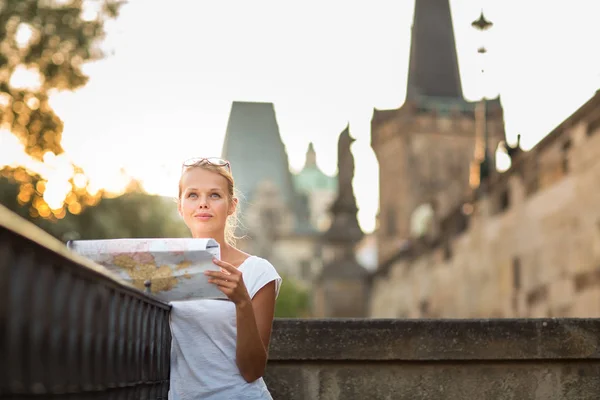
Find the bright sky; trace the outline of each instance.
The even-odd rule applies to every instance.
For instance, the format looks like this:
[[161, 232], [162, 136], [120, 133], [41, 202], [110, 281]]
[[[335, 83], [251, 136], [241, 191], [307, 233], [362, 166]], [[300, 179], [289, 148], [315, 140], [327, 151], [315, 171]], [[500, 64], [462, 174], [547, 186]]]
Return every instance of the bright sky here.
[[[121, 167], [142, 180], [148, 192], [175, 196], [180, 162], [190, 156], [220, 155], [231, 101], [273, 101], [293, 172], [301, 169], [309, 140], [314, 142], [320, 167], [328, 174], [336, 174], [336, 139], [349, 121], [356, 143], [352, 146], [356, 161], [355, 192], [360, 209], [358, 218], [364, 231], [373, 231], [378, 205], [378, 165], [370, 144], [370, 120], [373, 108], [398, 108], [404, 100], [414, 0], [307, 0], [300, 2], [273, 0], [237, 1], [177, 0], [129, 0], [118, 20], [112, 24], [105, 46], [113, 53], [107, 59], [87, 67], [92, 80], [79, 92], [54, 95], [53, 106], [65, 122], [63, 146], [72, 159], [84, 168], [96, 185], [117, 188], [124, 180], [118, 176]], [[501, 93], [509, 142], [514, 142], [519, 132], [527, 150], [600, 89], [600, 55], [594, 42], [600, 37], [599, 0], [507, 0], [503, 1], [451, 0], [464, 94], [470, 100]], [[477, 51], [482, 39], [470, 25], [482, 8], [494, 25], [485, 42], [488, 49], [486, 86], [481, 79]], [[0, 165], [6, 162], [7, 152], [0, 151]]]

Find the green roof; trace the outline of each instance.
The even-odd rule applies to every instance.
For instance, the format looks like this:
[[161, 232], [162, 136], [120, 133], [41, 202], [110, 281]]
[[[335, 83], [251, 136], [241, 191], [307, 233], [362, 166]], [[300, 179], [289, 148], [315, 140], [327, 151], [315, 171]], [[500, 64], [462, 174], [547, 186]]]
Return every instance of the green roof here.
[[329, 191], [337, 191], [337, 184], [336, 179], [325, 174], [316, 166], [306, 166], [304, 169], [294, 176], [294, 180], [297, 190], [303, 193], [307, 193], [324, 190]]

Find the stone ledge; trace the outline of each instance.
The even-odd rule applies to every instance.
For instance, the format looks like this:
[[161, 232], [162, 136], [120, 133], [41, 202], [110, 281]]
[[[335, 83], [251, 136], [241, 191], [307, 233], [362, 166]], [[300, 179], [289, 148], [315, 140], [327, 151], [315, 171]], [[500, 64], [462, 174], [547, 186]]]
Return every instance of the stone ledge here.
[[470, 320], [450, 319], [422, 320], [368, 319], [275, 319], [269, 355], [270, 361], [341, 361], [345, 360], [380, 361], [400, 360], [407, 361], [494, 360], [600, 360], [600, 319], [474, 319]]

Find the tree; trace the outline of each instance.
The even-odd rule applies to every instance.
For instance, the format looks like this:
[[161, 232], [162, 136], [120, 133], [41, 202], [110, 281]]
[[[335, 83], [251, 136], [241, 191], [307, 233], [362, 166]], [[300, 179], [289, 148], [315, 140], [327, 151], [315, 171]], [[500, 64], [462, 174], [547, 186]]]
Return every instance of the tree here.
[[60, 226], [59, 238], [63, 240], [78, 239], [146, 238], [161, 238], [190, 237], [190, 232], [177, 212], [176, 200], [165, 197], [136, 192], [129, 192], [115, 198], [102, 200], [97, 206], [88, 208], [79, 215], [69, 215], [56, 226]]
[[[87, 207], [80, 213], [70, 213], [64, 212], [63, 218], [46, 218], [32, 217], [31, 210], [21, 204], [29, 196], [30, 190], [34, 190], [31, 183], [26, 183], [32, 176], [25, 173], [23, 169], [18, 169], [10, 178], [0, 174], [0, 202], [10, 210], [23, 217], [30, 220], [36, 225], [62, 241], [78, 239], [148, 238], [173, 237], [190, 237], [189, 231], [178, 214], [175, 200], [165, 197], [148, 195], [132, 188], [128, 193], [115, 198], [106, 198], [100, 201], [100, 195], [83, 197], [91, 207]], [[26, 182], [19, 182], [18, 179], [24, 179]], [[72, 197], [66, 200], [72, 202]], [[22, 191], [24, 187], [29, 189]]]
[[[63, 122], [50, 106], [49, 97], [54, 91], [75, 90], [86, 84], [88, 78], [81, 69], [85, 63], [104, 57], [99, 45], [105, 34], [104, 27], [107, 20], [116, 18], [124, 0], [0, 0], [0, 128], [11, 131], [24, 146], [25, 152], [40, 162], [48, 151], [56, 155], [63, 152], [61, 141]], [[64, 209], [50, 210], [43, 199], [44, 178], [25, 170], [31, 177], [20, 179], [21, 187], [19, 193], [30, 192], [29, 202], [36, 214], [46, 218], [62, 214]], [[79, 199], [78, 204], [85, 205], [85, 186], [81, 187], [72, 182], [73, 186], [71, 193]], [[6, 169], [2, 172], [6, 174], [21, 173], [19, 169]], [[83, 173], [74, 166], [74, 175]]]
[[310, 306], [309, 291], [303, 287], [292, 278], [283, 276], [283, 282], [276, 302], [275, 313], [275, 317], [280, 318], [300, 318], [309, 316], [310, 310]]

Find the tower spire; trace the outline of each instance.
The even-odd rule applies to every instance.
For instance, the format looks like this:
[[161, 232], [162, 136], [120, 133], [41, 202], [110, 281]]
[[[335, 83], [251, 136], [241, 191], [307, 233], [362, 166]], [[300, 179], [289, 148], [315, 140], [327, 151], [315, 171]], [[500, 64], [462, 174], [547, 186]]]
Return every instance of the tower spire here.
[[[292, 207], [295, 200], [292, 177], [289, 168], [288, 155], [280, 134], [273, 103], [251, 102], [234, 101], [232, 104], [222, 151], [222, 156], [232, 162], [232, 170], [237, 187], [249, 201], [254, 192], [262, 181], [272, 181], [281, 193], [285, 203]], [[264, 155], [259, 157], [254, 155]]]
[[305, 163], [304, 168], [317, 166], [316, 165], [316, 154], [313, 143], [311, 142], [310, 141], [306, 154]]
[[449, 98], [459, 100], [464, 100], [460, 76], [449, 0], [415, 0], [414, 17], [412, 29], [409, 71], [407, 87], [407, 100], [415, 100], [422, 96]]

